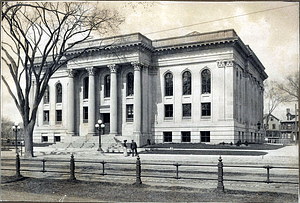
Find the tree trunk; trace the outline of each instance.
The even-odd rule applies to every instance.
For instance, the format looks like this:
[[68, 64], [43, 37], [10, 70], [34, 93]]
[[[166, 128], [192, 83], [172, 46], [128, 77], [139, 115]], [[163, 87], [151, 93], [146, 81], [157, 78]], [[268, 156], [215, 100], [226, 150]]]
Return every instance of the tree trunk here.
[[25, 158], [32, 158], [34, 156], [33, 153], [33, 130], [35, 125], [35, 121], [32, 121], [26, 125], [24, 123], [24, 134], [25, 150]]

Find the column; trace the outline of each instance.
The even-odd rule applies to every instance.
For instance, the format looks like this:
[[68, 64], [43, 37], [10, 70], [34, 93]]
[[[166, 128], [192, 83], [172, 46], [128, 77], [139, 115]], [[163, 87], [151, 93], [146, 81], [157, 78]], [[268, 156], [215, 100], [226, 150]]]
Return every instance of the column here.
[[68, 134], [73, 135], [75, 134], [75, 103], [74, 86], [74, 80], [75, 70], [71, 69], [69, 70], [68, 71]]
[[135, 62], [130, 63], [133, 65], [134, 69], [134, 124], [133, 133], [136, 134], [140, 134], [141, 132], [142, 111], [142, 106], [141, 89], [141, 64]]
[[95, 111], [96, 113], [95, 106], [95, 75], [96, 69], [92, 67], [88, 68], [86, 68], [89, 74], [89, 82], [88, 99], [89, 103], [88, 110], [88, 134], [94, 135], [96, 134], [95, 131], [96, 118]]
[[118, 119], [117, 114], [118, 116], [117, 105], [117, 73], [118, 65], [114, 64], [110, 64], [112, 65], [108, 65], [108, 67], [110, 70], [111, 81], [110, 86], [111, 84], [110, 101], [110, 134], [115, 135], [119, 134], [118, 133], [118, 128], [117, 130], [118, 124]]

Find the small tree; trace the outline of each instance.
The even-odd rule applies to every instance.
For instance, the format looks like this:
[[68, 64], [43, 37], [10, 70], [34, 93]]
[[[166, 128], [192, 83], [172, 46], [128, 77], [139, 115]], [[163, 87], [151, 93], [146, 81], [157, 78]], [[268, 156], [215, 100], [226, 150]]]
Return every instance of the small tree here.
[[[25, 145], [25, 157], [33, 157], [33, 132], [36, 120], [37, 109], [42, 99], [50, 78], [59, 68], [65, 65], [71, 60], [80, 56], [89, 48], [85, 48], [75, 55], [66, 56], [66, 53], [75, 46], [89, 38], [93, 32], [98, 32], [98, 34], [104, 34], [117, 28], [123, 20], [115, 10], [100, 9], [93, 4], [68, 2], [58, 2], [54, 3], [44, 2], [33, 3], [19, 2], [2, 2], [2, 34], [5, 41], [2, 41], [2, 59], [8, 68], [13, 80], [13, 85], [10, 85], [2, 74], [2, 79], [17, 108], [21, 115], [23, 122]], [[29, 93], [34, 87], [34, 100], [30, 104], [29, 97]], [[33, 78], [35, 81], [35, 86], [31, 86]], [[26, 85], [20, 85], [23, 80]]]

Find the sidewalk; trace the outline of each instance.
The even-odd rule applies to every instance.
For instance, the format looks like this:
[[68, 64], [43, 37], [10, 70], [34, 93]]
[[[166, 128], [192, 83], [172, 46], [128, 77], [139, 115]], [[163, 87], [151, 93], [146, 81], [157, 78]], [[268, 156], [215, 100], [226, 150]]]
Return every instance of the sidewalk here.
[[[294, 145], [290, 146], [286, 146], [282, 148], [275, 150], [255, 150], [258, 151], [265, 152], [268, 154], [261, 156], [243, 156], [221, 155], [223, 160], [223, 164], [247, 164], [266, 165], [266, 164], [278, 166], [294, 166], [298, 167], [298, 145]], [[70, 159], [72, 153], [76, 159], [93, 160], [101, 160], [108, 161], [106, 160], [125, 161], [133, 161], [137, 158], [129, 156], [125, 158], [122, 153], [102, 153], [98, 152], [96, 148], [79, 148], [57, 149], [49, 147], [34, 147], [34, 154], [36, 159]], [[195, 163], [217, 163], [218, 161], [219, 155], [196, 155], [166, 154], [140, 154], [141, 161], [148, 162], [177, 162], [186, 163], [190, 162]], [[1, 151], [1, 158], [15, 158], [15, 151], [13, 150], [11, 151]], [[229, 151], [232, 149], [222, 149], [222, 151]]]

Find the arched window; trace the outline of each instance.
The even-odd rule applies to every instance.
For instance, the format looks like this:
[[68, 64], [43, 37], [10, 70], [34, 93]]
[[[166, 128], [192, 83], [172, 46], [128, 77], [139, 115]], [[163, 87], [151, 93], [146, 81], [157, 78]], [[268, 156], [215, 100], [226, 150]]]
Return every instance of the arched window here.
[[104, 86], [105, 92], [104, 93], [105, 97], [110, 97], [110, 75], [106, 75], [104, 79]]
[[85, 77], [83, 81], [83, 99], [88, 99], [88, 95], [89, 85], [89, 77]]
[[56, 86], [56, 103], [62, 103], [62, 87], [61, 83], [58, 83]]
[[44, 104], [49, 104], [49, 86], [47, 86], [44, 93]]
[[134, 93], [134, 77], [133, 72], [132, 74], [131, 72], [127, 74], [127, 96], [132, 96]]
[[204, 70], [203, 70], [201, 74], [202, 86], [202, 94], [209, 93], [211, 93], [211, 77], [210, 70], [206, 69]]
[[167, 73], [165, 76], [165, 96], [173, 96], [173, 75], [171, 73]]
[[185, 71], [182, 76], [183, 93], [183, 95], [191, 95], [191, 73], [189, 71]]

